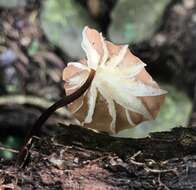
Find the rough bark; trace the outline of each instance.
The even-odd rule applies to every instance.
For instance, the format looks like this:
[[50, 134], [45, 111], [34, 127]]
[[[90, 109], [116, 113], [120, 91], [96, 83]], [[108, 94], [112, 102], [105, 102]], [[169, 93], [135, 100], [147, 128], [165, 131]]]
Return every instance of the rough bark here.
[[31, 158], [25, 169], [21, 169], [14, 166], [14, 161], [7, 161], [1, 160], [0, 165], [1, 188], [6, 185], [14, 189], [92, 189], [179, 189], [196, 189], [196, 181], [195, 177], [196, 169], [195, 165], [196, 161], [196, 130], [191, 128], [176, 128], [169, 132], [164, 132], [151, 134], [150, 137], [142, 139], [128, 139], [111, 137], [106, 134], [96, 133], [90, 130], [74, 126], [69, 127], [61, 126], [63, 128], [61, 134], [52, 139], [50, 138], [43, 138], [37, 142], [31, 152]]

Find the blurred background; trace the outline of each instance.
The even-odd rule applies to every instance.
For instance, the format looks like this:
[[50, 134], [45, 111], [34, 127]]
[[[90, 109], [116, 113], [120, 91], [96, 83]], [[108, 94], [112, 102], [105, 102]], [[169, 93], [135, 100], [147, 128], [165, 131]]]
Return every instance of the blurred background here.
[[[194, 125], [194, 115], [196, 101], [194, 98], [195, 94], [196, 72], [196, 0], [41, 0], [0, 0], [0, 157], [5, 157], [11, 160], [15, 154], [11, 151], [5, 151], [3, 147], [17, 149], [20, 147], [26, 133], [41, 113], [53, 103], [61, 98], [64, 94], [62, 76], [62, 71], [68, 61], [73, 61], [85, 56], [80, 46], [83, 27], [87, 25], [93, 27], [102, 32], [106, 38], [116, 43], [127, 43], [134, 54], [141, 58], [148, 65], [147, 69], [152, 76], [159, 82], [163, 89], [168, 90], [168, 94], [164, 105], [157, 119], [150, 123], [145, 123], [138, 127], [133, 129], [121, 132], [118, 136], [127, 137], [144, 137], [150, 132], [154, 131], [169, 130], [174, 127], [181, 126]], [[66, 120], [65, 115], [65, 110], [61, 109], [49, 119], [46, 125], [43, 129], [44, 133], [53, 134], [54, 127], [58, 122]]]

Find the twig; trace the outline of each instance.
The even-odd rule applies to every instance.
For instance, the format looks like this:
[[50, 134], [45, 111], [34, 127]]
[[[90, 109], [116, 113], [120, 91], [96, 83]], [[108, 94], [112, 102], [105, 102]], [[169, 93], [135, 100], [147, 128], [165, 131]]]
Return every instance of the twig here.
[[144, 169], [148, 172], [161, 174], [159, 173], [163, 173], [172, 172], [177, 173], [175, 171], [177, 170], [173, 169], [160, 169], [162, 170], [156, 169], [152, 169], [148, 167], [144, 167]]
[[161, 173], [159, 173], [158, 179], [159, 185], [160, 187], [158, 188], [164, 187], [166, 190], [170, 190], [161, 180]]
[[140, 151], [136, 152], [133, 156], [132, 155], [130, 159], [135, 160], [135, 158], [141, 154], [143, 152]]
[[[55, 103], [54, 102], [46, 100], [46, 99], [35, 96], [23, 95], [7, 95], [5, 96], [1, 96], [0, 99], [0, 105], [4, 105], [17, 104], [24, 105], [22, 104], [27, 104], [39, 107], [46, 109], [47, 108], [51, 105]], [[57, 112], [59, 115], [66, 116], [64, 115], [70, 116], [70, 114], [66, 108], [64, 108], [57, 110]]]
[[[143, 166], [144, 170], [147, 172], [156, 173], [160, 174], [161, 173], [174, 172], [176, 175], [176, 170], [174, 169], [161, 169], [163, 170], [156, 169], [152, 169], [149, 167], [148, 167], [146, 163], [136, 161], [135, 158], [136, 157], [140, 154], [141, 154], [141, 151], [139, 151], [133, 155], [130, 159], [130, 162], [135, 165], [139, 166]], [[152, 163], [152, 160], [151, 161]]]
[[8, 148], [0, 146], [0, 150], [5, 151], [6, 151], [14, 153], [18, 153], [20, 151], [10, 148]]

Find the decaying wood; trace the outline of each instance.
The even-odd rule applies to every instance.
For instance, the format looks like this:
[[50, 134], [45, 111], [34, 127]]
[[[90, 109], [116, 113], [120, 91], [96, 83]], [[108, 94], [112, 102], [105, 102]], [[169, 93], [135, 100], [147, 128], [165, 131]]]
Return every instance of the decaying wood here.
[[31, 158], [25, 169], [21, 169], [14, 166], [14, 161], [7, 161], [1, 160], [0, 165], [0, 187], [11, 186], [15, 189], [123, 189], [196, 189], [196, 136], [196, 130], [193, 128], [176, 128], [169, 132], [164, 132], [151, 134], [150, 137], [142, 139], [128, 139], [111, 137], [106, 134], [94, 133], [96, 132], [75, 126], [67, 127], [61, 125], [61, 133], [54, 138], [42, 138], [35, 145], [31, 152]]
[[[59, 189], [99, 189], [103, 190], [108, 189], [124, 190], [129, 189], [166, 189], [183, 190], [196, 189], [196, 128], [175, 128], [171, 132], [153, 133], [150, 137], [142, 139], [125, 139], [110, 137], [108, 135], [96, 133], [76, 126], [71, 127], [62, 127], [57, 136], [51, 140], [51, 138], [46, 138], [36, 143], [34, 147], [31, 151], [31, 159], [25, 169], [15, 167], [14, 161], [10, 161], [0, 160], [0, 189]], [[196, 78], [195, 34], [196, 24], [194, 19], [196, 6], [188, 10], [183, 5], [183, 1], [174, 1], [174, 5], [170, 6], [163, 25], [152, 40], [149, 42], [140, 44], [133, 48], [135, 52], [144, 62], [148, 63], [148, 68], [155, 77], [157, 73], [167, 82], [175, 84], [177, 87], [184, 88], [187, 93], [194, 101], [193, 113], [191, 119], [191, 125], [195, 124], [196, 102], [195, 94]], [[28, 126], [24, 121], [21, 121], [23, 127]], [[13, 115], [6, 117], [13, 119]], [[34, 122], [35, 118], [30, 117]], [[8, 126], [9, 122], [4, 125]]]

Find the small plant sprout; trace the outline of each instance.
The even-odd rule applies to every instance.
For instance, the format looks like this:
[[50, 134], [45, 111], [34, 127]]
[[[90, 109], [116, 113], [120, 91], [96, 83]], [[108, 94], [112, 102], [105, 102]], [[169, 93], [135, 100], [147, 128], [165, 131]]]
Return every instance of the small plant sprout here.
[[145, 69], [146, 64], [142, 62], [139, 58], [133, 55], [128, 48], [128, 45], [116, 45], [104, 39], [101, 32], [100, 34], [95, 30], [88, 27], [85, 27], [82, 33], [83, 39], [81, 45], [86, 54], [86, 58], [78, 62], [70, 62], [64, 70], [63, 73], [63, 79], [65, 82], [65, 88], [66, 94], [70, 94], [78, 90], [88, 77], [91, 69], [95, 70], [95, 76], [87, 92], [80, 98], [76, 101], [72, 102], [69, 107], [72, 111], [79, 119], [82, 125], [101, 131], [105, 131], [114, 134], [123, 129], [135, 126], [143, 121], [154, 119], [159, 111], [160, 107], [164, 100], [164, 96], [167, 92], [161, 89], [148, 73]]

